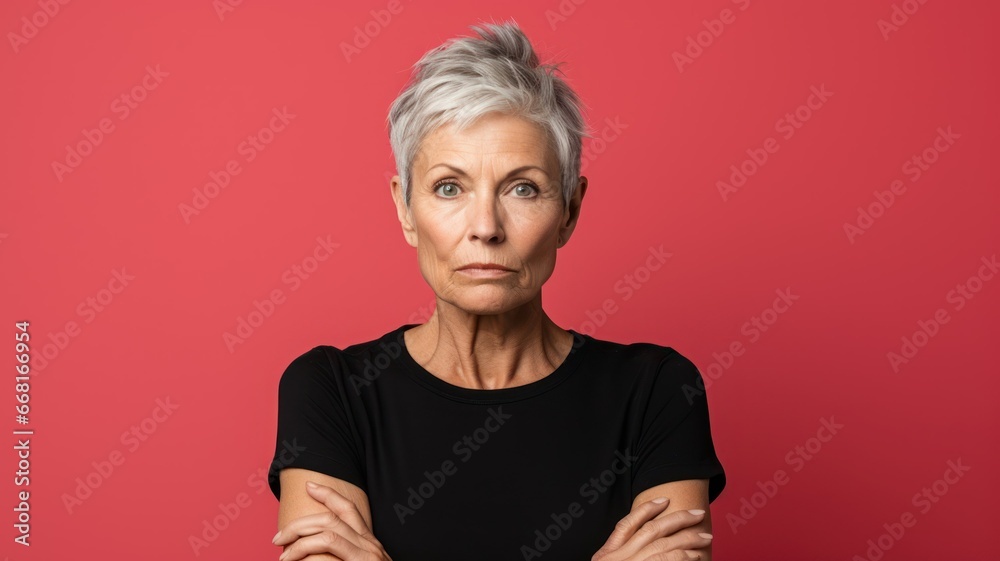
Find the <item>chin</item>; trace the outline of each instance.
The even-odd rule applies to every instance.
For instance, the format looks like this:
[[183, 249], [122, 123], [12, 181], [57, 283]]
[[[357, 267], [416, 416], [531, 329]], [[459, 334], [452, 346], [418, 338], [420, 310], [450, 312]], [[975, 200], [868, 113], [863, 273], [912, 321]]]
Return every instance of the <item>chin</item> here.
[[492, 315], [502, 313], [515, 308], [518, 304], [510, 300], [510, 289], [503, 287], [485, 287], [465, 289], [462, 294], [456, 299], [455, 304], [462, 309], [470, 313], [481, 315]]

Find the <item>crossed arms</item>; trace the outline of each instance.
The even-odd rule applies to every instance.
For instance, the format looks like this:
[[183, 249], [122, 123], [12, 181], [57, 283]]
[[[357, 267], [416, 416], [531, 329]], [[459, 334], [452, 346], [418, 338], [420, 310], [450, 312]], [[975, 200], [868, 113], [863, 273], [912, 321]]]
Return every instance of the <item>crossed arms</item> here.
[[[711, 540], [697, 537], [698, 533], [711, 534], [712, 528], [708, 496], [708, 479], [693, 479], [666, 483], [644, 490], [636, 497], [629, 515], [622, 519], [600, 552], [595, 552], [595, 559], [614, 561], [631, 559], [623, 555], [626, 548], [636, 548], [636, 544], [671, 535], [676, 536], [675, 541], [689, 551], [697, 553], [703, 561], [711, 561]], [[278, 518], [278, 529], [282, 531], [293, 521], [306, 516], [327, 513], [331, 509], [306, 491], [308, 481], [329, 487], [353, 503], [369, 532], [372, 527], [371, 513], [367, 496], [364, 491], [352, 484], [315, 471], [298, 468], [284, 468], [279, 474], [281, 493]], [[329, 553], [313, 553], [300, 558], [304, 561], [340, 561], [340, 558]], [[640, 536], [639, 529], [649, 520], [655, 520], [658, 531], [654, 536], [651, 529], [643, 530], [648, 535]], [[669, 501], [665, 508], [661, 505], [654, 505], [649, 501], [658, 497], [667, 497]], [[279, 541], [286, 550], [293, 541], [287, 536]], [[705, 511], [703, 515], [695, 515], [685, 512], [690, 509], [700, 509]], [[694, 558], [678, 554], [676, 560]]]

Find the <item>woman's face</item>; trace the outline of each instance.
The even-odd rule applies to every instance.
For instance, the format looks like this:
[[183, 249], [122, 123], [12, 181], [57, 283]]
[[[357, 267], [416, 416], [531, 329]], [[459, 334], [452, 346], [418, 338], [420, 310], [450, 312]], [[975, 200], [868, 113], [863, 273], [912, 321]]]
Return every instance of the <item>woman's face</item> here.
[[[491, 112], [460, 133], [448, 125], [431, 132], [423, 141], [413, 164], [411, 206], [407, 213], [398, 176], [392, 179], [392, 193], [407, 242], [417, 249], [421, 273], [438, 297], [470, 313], [488, 314], [504, 312], [534, 300], [554, 269], [557, 249], [566, 243], [575, 226], [587, 181], [583, 177], [569, 208], [564, 208], [558, 159], [548, 145], [544, 130], [528, 121], [505, 114]], [[462, 267], [474, 263], [498, 264], [511, 270], [507, 272], [461, 271]]]

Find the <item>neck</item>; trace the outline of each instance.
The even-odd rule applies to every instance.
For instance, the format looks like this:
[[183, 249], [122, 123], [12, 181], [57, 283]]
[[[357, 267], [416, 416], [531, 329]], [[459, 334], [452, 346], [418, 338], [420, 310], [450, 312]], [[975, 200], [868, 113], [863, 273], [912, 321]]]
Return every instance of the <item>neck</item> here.
[[426, 323], [407, 331], [404, 336], [408, 351], [419, 364], [439, 378], [456, 386], [474, 389], [499, 389], [527, 384], [543, 378], [555, 370], [568, 354], [573, 342], [572, 334], [553, 323], [541, 308], [540, 294], [536, 301], [501, 314], [483, 315], [472, 314], [439, 300], [432, 316]]

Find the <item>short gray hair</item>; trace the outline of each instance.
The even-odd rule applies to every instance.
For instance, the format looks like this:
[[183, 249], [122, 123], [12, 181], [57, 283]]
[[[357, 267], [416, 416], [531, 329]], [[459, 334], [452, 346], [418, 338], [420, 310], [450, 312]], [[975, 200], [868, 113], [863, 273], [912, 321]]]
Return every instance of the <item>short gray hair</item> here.
[[387, 119], [390, 141], [403, 191], [405, 203], [409, 209], [412, 189], [411, 167], [420, 144], [429, 132], [441, 126], [451, 124], [458, 130], [464, 129], [485, 114], [496, 111], [517, 116], [539, 125], [546, 131], [549, 145], [559, 160], [564, 204], [568, 205], [578, 186], [583, 137], [594, 137], [581, 112], [581, 101], [565, 81], [556, 75], [560, 64], [541, 64], [528, 39], [512, 19], [499, 25], [493, 23], [470, 26], [480, 37], [453, 38], [427, 52], [417, 63], [408, 83], [391, 105]]

